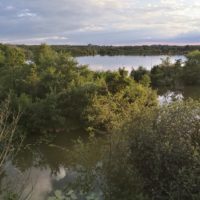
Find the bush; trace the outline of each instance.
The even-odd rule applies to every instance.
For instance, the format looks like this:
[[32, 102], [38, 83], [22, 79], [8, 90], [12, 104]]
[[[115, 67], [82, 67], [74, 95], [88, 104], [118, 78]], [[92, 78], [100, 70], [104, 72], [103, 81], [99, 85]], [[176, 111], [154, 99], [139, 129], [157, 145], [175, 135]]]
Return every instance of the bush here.
[[79, 168], [76, 169], [79, 175], [76, 181], [75, 191], [78, 187], [79, 191], [87, 186], [87, 192], [95, 192], [97, 188], [103, 193], [103, 199], [124, 200], [148, 200], [152, 199], [161, 200], [166, 199], [183, 200], [192, 199], [196, 200], [200, 198], [200, 178], [199, 174], [200, 170], [200, 102], [190, 100], [186, 102], [178, 102], [159, 108], [144, 108], [139, 112], [132, 115], [132, 119], [119, 130], [102, 139], [93, 137], [88, 143], [83, 143], [79, 141], [71, 152], [70, 157], [75, 159], [75, 163], [79, 163]]
[[133, 170], [136, 169], [144, 182], [144, 192], [154, 199], [200, 199], [200, 178], [199, 174], [200, 164], [200, 103], [191, 101], [186, 102], [179, 102], [166, 106], [159, 110], [155, 111], [147, 111], [142, 115], [134, 119], [128, 130], [128, 134], [130, 135], [130, 148], [131, 152], [130, 156], [130, 160], [132, 164]]

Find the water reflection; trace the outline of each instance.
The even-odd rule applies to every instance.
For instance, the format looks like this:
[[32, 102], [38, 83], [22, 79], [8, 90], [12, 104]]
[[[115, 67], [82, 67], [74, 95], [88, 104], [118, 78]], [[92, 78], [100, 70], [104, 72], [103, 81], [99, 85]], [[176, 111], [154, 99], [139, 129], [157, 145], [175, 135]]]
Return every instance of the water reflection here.
[[177, 101], [185, 99], [184, 98], [183, 94], [179, 92], [167, 91], [169, 92], [164, 93], [166, 94], [160, 95], [158, 97], [159, 103], [162, 105], [172, 103], [170, 102]]
[[[142, 66], [147, 69], [149, 70], [154, 66], [160, 64], [161, 64], [161, 59], [164, 59], [168, 57], [168, 56], [163, 55], [155, 56], [102, 56], [96, 55], [98, 56], [90, 56], [78, 57], [76, 58], [79, 63], [83, 65], [89, 65], [89, 68], [93, 70], [97, 70], [100, 71], [105, 70], [109, 70], [114, 71], [112, 70], [117, 70], [121, 67], [124, 67], [130, 72], [133, 68], [136, 69], [140, 66]], [[170, 56], [170, 58], [171, 62], [175, 62], [175, 61], [180, 59], [183, 61], [185, 61], [187, 59], [183, 56], [175, 55], [177, 56]]]
[[[70, 169], [70, 162], [67, 155], [67, 149], [71, 148], [75, 139], [77, 139], [81, 132], [76, 133], [72, 132], [71, 134], [67, 133], [57, 135], [57, 136], [52, 143], [36, 145], [39, 142], [33, 137], [29, 137], [27, 141], [25, 141], [25, 146], [13, 160], [6, 163], [5, 169], [1, 179], [0, 180], [2, 194], [5, 188], [10, 191], [20, 194], [24, 197], [31, 193], [31, 200], [41, 200], [46, 199], [51, 193], [57, 189], [61, 189], [71, 180], [75, 173]], [[87, 139], [87, 134], [83, 138]], [[83, 133], [80, 135], [85, 135]], [[2, 197], [0, 195], [0, 200]]]
[[[3, 179], [2, 181], [2, 185], [9, 185], [10, 191], [16, 192], [17, 194], [21, 194], [22, 197], [25, 197], [30, 194], [32, 200], [40, 199], [42, 200], [47, 198], [51, 192], [55, 190], [57, 188], [62, 188], [66, 182], [62, 180], [66, 180], [67, 174], [67, 170], [63, 167], [61, 166], [60, 165], [56, 174], [52, 174], [51, 168], [48, 166], [44, 168], [36, 167], [31, 167], [26, 170], [22, 172], [14, 165], [12, 163], [8, 163], [6, 166], [6, 170], [5, 171], [6, 175]], [[62, 182], [62, 185], [59, 183]]]
[[200, 99], [200, 87], [198, 86], [186, 86], [188, 87], [177, 88], [179, 89], [175, 88], [171, 89], [172, 88], [159, 88], [158, 91], [158, 99], [161, 105], [168, 103], [170, 103], [174, 101], [181, 100], [187, 100], [188, 98], [192, 98], [196, 100]]

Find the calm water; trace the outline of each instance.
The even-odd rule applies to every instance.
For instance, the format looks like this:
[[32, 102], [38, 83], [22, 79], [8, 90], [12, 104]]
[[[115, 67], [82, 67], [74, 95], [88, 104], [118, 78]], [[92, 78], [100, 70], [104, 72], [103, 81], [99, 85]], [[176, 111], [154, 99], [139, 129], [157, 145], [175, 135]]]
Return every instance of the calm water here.
[[164, 104], [172, 102], [176, 100], [185, 100], [191, 98], [195, 99], [196, 100], [200, 99], [200, 87], [198, 86], [186, 86], [188, 87], [184, 87], [172, 90], [173, 89], [166, 88], [162, 88], [158, 89], [158, 99], [160, 103], [160, 104]]
[[[72, 148], [75, 140], [81, 135], [84, 140], [84, 134], [87, 140], [86, 134], [82, 133], [78, 131], [72, 131], [61, 134], [57, 134], [56, 138], [53, 139], [52, 142], [47, 144], [46, 142], [40, 144], [40, 138], [38, 141], [38, 136], [32, 136], [28, 138], [24, 143], [25, 146], [12, 161], [8, 161], [5, 167], [5, 172], [1, 181], [1, 189], [8, 188], [12, 191], [16, 191], [18, 193], [22, 191], [22, 196], [26, 196], [27, 194], [31, 193], [31, 200], [46, 200], [51, 193], [57, 189], [62, 189], [70, 179], [74, 176], [74, 172], [70, 167], [70, 163], [67, 151], [68, 149]], [[2, 199], [1, 195], [0, 199]]]
[[[136, 69], [140, 66], [142, 66], [149, 70], [154, 66], [157, 65], [161, 63], [161, 59], [164, 59], [169, 56], [85, 56], [83, 57], [78, 57], [76, 58], [79, 63], [83, 65], [89, 65], [89, 68], [93, 70], [101, 70], [99, 71], [106, 70], [118, 70], [118, 68], [123, 67], [124, 67], [129, 71], [133, 70], [132, 69], [132, 68]], [[172, 63], [179, 59], [183, 59], [181, 60], [184, 61], [187, 59], [183, 56], [182, 56], [176, 55], [178, 56], [171, 56], [170, 58]]]
[[[4, 175], [0, 182], [1, 186], [8, 188], [8, 186], [17, 191], [23, 190], [23, 194], [31, 192], [31, 200], [46, 200], [48, 195], [54, 190], [63, 188], [68, 180], [72, 178], [74, 173], [71, 169], [69, 160], [67, 156], [66, 148], [68, 149], [72, 148], [73, 140], [84, 134], [80, 131], [71, 131], [71, 132], [60, 134], [54, 139], [50, 145], [46, 143], [42, 144], [37, 144], [36, 138], [32, 137], [27, 139], [25, 148], [11, 161], [8, 161], [6, 166]], [[78, 59], [81, 64], [91, 64], [90, 68], [97, 70], [114, 70], [121, 66], [128, 66], [129, 71], [134, 66], [142, 65], [148, 68], [148, 69], [155, 64], [160, 64], [160, 56], [132, 56], [102, 57], [96, 56], [94, 57], [82, 57]], [[200, 87], [184, 87], [173, 91], [166, 88], [158, 89], [159, 100], [161, 104], [173, 101], [175, 99], [186, 99], [190, 97], [196, 99], [200, 99]], [[182, 58], [184, 57], [176, 56], [172, 60]]]

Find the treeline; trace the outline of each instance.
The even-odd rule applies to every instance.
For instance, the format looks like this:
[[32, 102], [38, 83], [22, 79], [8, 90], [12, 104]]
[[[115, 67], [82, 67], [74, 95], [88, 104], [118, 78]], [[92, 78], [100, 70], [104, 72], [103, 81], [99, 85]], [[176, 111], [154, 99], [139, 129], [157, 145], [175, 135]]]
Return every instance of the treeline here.
[[[53, 45], [51, 46], [54, 50], [58, 52], [62, 51], [66, 52], [70, 52], [72, 56], [89, 56], [100, 55], [102, 56], [107, 55], [111, 56], [120, 55], [185, 55], [191, 51], [198, 50], [200, 50], [200, 46], [198, 45], [194, 46], [190, 45], [184, 46], [179, 46], [159, 45], [153, 45], [147, 46], [149, 45], [135, 46], [103, 46], [93, 45], [88, 45], [58, 45]], [[32, 45], [28, 46], [24, 45], [20, 45], [18, 46], [28, 50], [29, 51], [36, 51], [40, 47]]]
[[200, 51], [196, 50], [196, 51], [191, 52], [186, 55], [187, 60], [183, 63], [181, 60], [177, 60], [175, 63], [171, 63], [169, 57], [166, 59], [162, 60], [162, 64], [153, 67], [150, 71], [147, 70], [142, 67], [140, 67], [136, 70], [132, 69], [131, 75], [134, 79], [135, 81], [139, 82], [143, 80], [144, 78], [148, 79], [149, 78], [153, 87], [173, 87], [178, 88], [176, 87], [183, 86], [200, 85]]

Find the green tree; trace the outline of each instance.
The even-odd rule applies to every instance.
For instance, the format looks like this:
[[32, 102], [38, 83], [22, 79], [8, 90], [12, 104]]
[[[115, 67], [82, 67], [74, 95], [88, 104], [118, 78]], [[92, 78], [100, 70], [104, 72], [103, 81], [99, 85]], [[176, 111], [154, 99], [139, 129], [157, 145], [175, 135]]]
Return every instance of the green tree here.
[[149, 75], [149, 71], [144, 68], [141, 66], [137, 69], [138, 70], [132, 69], [131, 74], [130, 74], [133, 79], [137, 82], [141, 81], [142, 77], [145, 75]]
[[128, 77], [128, 72], [123, 68], [124, 69], [119, 69], [118, 72], [110, 72], [108, 71], [105, 75], [105, 79], [107, 86], [109, 92], [113, 93], [113, 94], [118, 92], [130, 85], [132, 81], [130, 77]]
[[54, 66], [56, 63], [58, 56], [57, 58], [57, 53], [49, 46], [45, 44], [43, 44], [39, 46], [34, 53], [34, 60], [33, 60], [36, 64], [45, 68], [46, 67]]
[[115, 129], [120, 128], [129, 118], [133, 114], [138, 112], [145, 107], [151, 107], [157, 105], [157, 98], [156, 93], [149, 88], [144, 87], [141, 85], [136, 83], [132, 83], [132, 85], [125, 88], [114, 94], [110, 93], [107, 95], [96, 95], [93, 97], [91, 102], [85, 110], [84, 115], [87, 123], [89, 127], [98, 132], [111, 132]]

